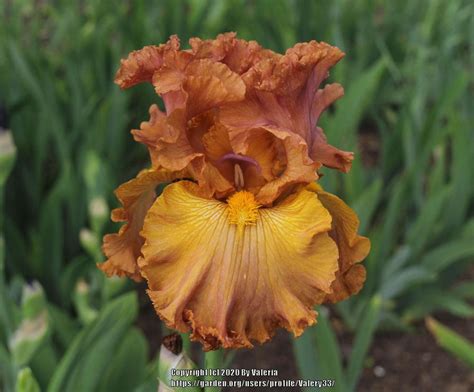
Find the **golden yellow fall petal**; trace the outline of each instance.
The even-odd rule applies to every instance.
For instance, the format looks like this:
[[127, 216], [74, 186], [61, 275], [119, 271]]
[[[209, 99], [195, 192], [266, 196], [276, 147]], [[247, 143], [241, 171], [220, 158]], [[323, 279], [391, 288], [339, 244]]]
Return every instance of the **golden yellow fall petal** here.
[[339, 252], [339, 269], [336, 275], [336, 279], [332, 285], [332, 293], [326, 296], [326, 300], [332, 302], [339, 302], [360, 291], [365, 280], [366, 274], [365, 269], [361, 264], [356, 264], [363, 260], [368, 254], [370, 250], [370, 241], [368, 238], [358, 235], [359, 219], [353, 210], [338, 197], [330, 193], [326, 192], [318, 185], [312, 184], [309, 189], [315, 192], [320, 201], [332, 216], [332, 228], [329, 234], [337, 244]]
[[143, 244], [143, 240], [139, 233], [142, 228], [145, 215], [152, 204], [156, 197], [155, 190], [156, 186], [163, 182], [170, 181], [178, 177], [184, 176], [184, 173], [174, 173], [161, 169], [157, 170], [153, 169], [140, 172], [137, 177], [121, 185], [115, 192], [117, 197], [123, 206], [112, 211], [112, 220], [116, 222], [124, 221], [128, 222], [121, 227], [118, 233], [108, 234], [104, 236], [102, 249], [107, 258], [106, 262], [97, 265], [101, 270], [105, 272], [107, 276], [127, 276], [137, 281], [142, 279], [137, 266], [137, 259], [140, 254], [140, 249]]
[[[321, 292], [329, 293], [337, 268], [338, 251], [335, 242], [327, 235], [331, 227], [331, 216], [313, 193], [304, 189], [273, 208], [259, 207], [249, 192], [240, 192], [227, 203], [207, 199], [199, 195], [200, 190], [197, 185], [186, 181], [181, 181], [168, 186], [147, 213], [141, 234], [145, 239], [139, 264], [142, 274], [148, 281], [148, 292], [157, 312], [169, 327], [185, 332], [191, 330], [193, 339], [201, 342], [205, 349], [251, 347], [253, 341], [261, 343], [269, 339], [277, 327], [283, 327], [297, 335], [301, 334], [305, 327], [315, 322], [316, 314], [312, 307], [321, 299]], [[239, 216], [238, 208], [242, 208], [242, 213], [247, 216]]]

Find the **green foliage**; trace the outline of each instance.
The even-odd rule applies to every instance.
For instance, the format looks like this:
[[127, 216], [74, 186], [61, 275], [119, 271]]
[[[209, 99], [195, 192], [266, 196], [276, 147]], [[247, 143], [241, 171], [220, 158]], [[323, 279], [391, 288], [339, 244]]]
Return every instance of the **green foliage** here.
[[145, 377], [148, 354], [148, 344], [142, 333], [136, 329], [132, 328], [125, 336], [121, 344], [119, 349], [109, 365], [102, 381], [99, 386], [98, 390], [106, 392], [112, 390], [117, 391], [121, 390], [128, 391], [132, 390], [143, 381]]
[[464, 362], [472, 368], [474, 368], [474, 345], [457, 333], [451, 329], [438, 322], [432, 318], [427, 318], [426, 323], [429, 330], [434, 336], [441, 347], [450, 352], [459, 359]]
[[[135, 375], [132, 370], [138, 371], [135, 367], [136, 363], [128, 362], [132, 359], [137, 359], [139, 364], [146, 361], [146, 351], [137, 347], [138, 351], [127, 360], [127, 373], [117, 374], [117, 367], [125, 364], [118, 364], [112, 360], [110, 354], [116, 350], [119, 358], [124, 359], [124, 355], [119, 352], [130, 346], [130, 340], [126, 335], [137, 314], [138, 308], [137, 300], [134, 293], [129, 293], [107, 304], [97, 318], [79, 333], [75, 338], [59, 364], [48, 386], [48, 392], [61, 391], [77, 391], [78, 385], [78, 380], [81, 380], [81, 387], [85, 391], [96, 390], [108, 380], [113, 384], [119, 381], [130, 382]], [[111, 375], [123, 377], [118, 380], [114, 379]], [[131, 339], [138, 339], [135, 335]], [[119, 346], [125, 344], [125, 348]], [[139, 373], [144, 369], [138, 369]], [[102, 390], [111, 390], [106, 388]]]
[[[297, 364], [303, 379], [324, 379], [324, 378], [336, 380], [335, 385], [330, 389], [337, 391], [346, 391], [346, 379], [343, 373], [340, 349], [334, 332], [331, 327], [328, 315], [328, 310], [321, 306], [318, 310], [318, 327], [311, 327], [300, 337], [294, 341], [294, 351]], [[313, 388], [307, 387], [307, 391], [317, 390], [319, 388]], [[324, 361], [319, 361], [318, 358], [324, 358]]]
[[[344, 84], [345, 96], [320, 120], [331, 144], [357, 153], [351, 173], [346, 175], [324, 169], [323, 186], [346, 200], [360, 214], [360, 231], [371, 239], [372, 250], [365, 264], [369, 276], [361, 294], [331, 308], [355, 335], [351, 354], [345, 359], [325, 309], [320, 309], [319, 324], [295, 341], [295, 357], [304, 378], [336, 378], [336, 390], [355, 390], [375, 330], [388, 327], [409, 328], [411, 322], [441, 309], [461, 317], [473, 317], [474, 309], [469, 302], [474, 296], [473, 283], [454, 284], [474, 255], [473, 239], [474, 177], [471, 160], [474, 152], [472, 77], [474, 42], [472, 31], [473, 5], [467, 0], [413, 2], [336, 0], [331, 2], [300, 0], [174, 0], [133, 2], [9, 1], [0, 10], [0, 99], [10, 112], [12, 134], [0, 133], [0, 381], [2, 390], [73, 389], [72, 380], [81, 379], [88, 390], [117, 390], [121, 385], [130, 390], [156, 390], [156, 367], [152, 362], [143, 374], [148, 353], [143, 335], [131, 326], [138, 312], [133, 294], [125, 294], [132, 286], [123, 279], [105, 279], [94, 264], [103, 260], [100, 245], [103, 234], [118, 229], [108, 220], [109, 210], [117, 205], [112, 190], [144, 166], [147, 151], [133, 142], [129, 130], [147, 118], [147, 108], [158, 101], [151, 88], [144, 85], [123, 93], [112, 81], [121, 57], [144, 45], [164, 42], [170, 34], [178, 34], [185, 45], [190, 36], [212, 37], [222, 31], [235, 30], [242, 38], [258, 40], [264, 46], [281, 51], [299, 41], [315, 39], [338, 45], [347, 55], [331, 72], [330, 80]], [[42, 299], [26, 311], [21, 293], [33, 279], [41, 289]], [[18, 334], [32, 321], [42, 324], [44, 333], [34, 337]], [[25, 348], [11, 343], [18, 335]]]

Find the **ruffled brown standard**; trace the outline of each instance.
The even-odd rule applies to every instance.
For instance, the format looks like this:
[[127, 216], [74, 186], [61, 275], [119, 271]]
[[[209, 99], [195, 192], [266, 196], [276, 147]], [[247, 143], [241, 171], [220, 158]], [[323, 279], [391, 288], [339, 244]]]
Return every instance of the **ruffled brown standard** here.
[[265, 59], [278, 58], [280, 55], [270, 50], [262, 48], [256, 41], [247, 41], [236, 38], [236, 33], [230, 31], [229, 33], [219, 34], [216, 39], [207, 40], [203, 40], [199, 38], [190, 38], [190, 44], [195, 58], [206, 58], [211, 59], [216, 62], [221, 62], [225, 64], [234, 72], [240, 75], [244, 73], [257, 63]]
[[[248, 70], [242, 77], [247, 87], [246, 100], [241, 101], [237, 104], [226, 106], [222, 111], [221, 118], [223, 123], [234, 129], [239, 128], [275, 127], [288, 130], [301, 136], [307, 144], [309, 156], [314, 162], [347, 172], [350, 168], [353, 154], [336, 149], [328, 144], [321, 128], [317, 127], [317, 122], [321, 114], [330, 104], [343, 95], [343, 88], [337, 84], [326, 85], [323, 89], [319, 89], [320, 84], [328, 75], [328, 70], [344, 56], [339, 49], [322, 42], [312, 41], [308, 43], [298, 44], [288, 50], [284, 56], [277, 56], [260, 61]], [[241, 118], [242, 113], [246, 113], [245, 118]]]
[[[191, 50], [180, 50], [178, 38], [174, 36], [164, 45], [148, 47], [132, 53], [122, 64], [115, 81], [124, 88], [143, 81], [151, 82], [165, 103], [166, 113], [160, 113], [156, 106], [152, 108], [150, 121], [142, 124], [141, 129], [134, 131], [135, 138], [148, 146], [154, 164], [170, 170], [181, 170], [186, 167], [195, 180], [212, 196], [223, 198], [235, 191], [235, 185], [229, 175], [229, 166], [252, 160], [253, 166], [243, 163], [242, 170], [253, 171], [255, 175], [245, 175], [248, 186], [262, 204], [269, 205], [281, 195], [291, 193], [293, 186], [317, 180], [316, 170], [323, 165], [346, 171], [350, 168], [353, 155], [330, 146], [317, 122], [321, 114], [332, 102], [343, 94], [342, 86], [335, 84], [319, 89], [320, 84], [327, 77], [329, 68], [342, 58], [343, 54], [340, 50], [327, 44], [314, 41], [296, 45], [283, 55], [264, 49], [255, 42], [237, 39], [235, 33], [225, 33], [212, 40], [190, 39]], [[228, 152], [221, 157], [210, 159], [204, 145], [205, 135], [216, 127], [227, 132], [230, 145]], [[273, 150], [272, 177], [261, 178], [261, 173], [270, 173], [266, 156], [250, 156], [249, 147], [258, 143], [264, 138]]]

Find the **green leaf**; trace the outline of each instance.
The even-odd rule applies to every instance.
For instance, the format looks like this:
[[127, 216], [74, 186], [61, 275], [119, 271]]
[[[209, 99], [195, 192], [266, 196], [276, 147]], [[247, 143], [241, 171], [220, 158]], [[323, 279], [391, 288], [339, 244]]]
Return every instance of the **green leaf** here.
[[359, 232], [362, 234], [366, 233], [366, 231], [374, 213], [380, 200], [382, 187], [382, 180], [378, 177], [357, 199], [353, 205], [354, 210], [355, 210], [360, 221]]
[[399, 232], [398, 227], [400, 224], [404, 212], [407, 207], [406, 202], [409, 186], [409, 176], [402, 175], [393, 180], [393, 184], [389, 189], [390, 198], [383, 217], [383, 223], [376, 231], [373, 236], [376, 239], [373, 245], [366, 264], [368, 272], [368, 277], [366, 285], [369, 292], [375, 290], [375, 286], [379, 280], [381, 271], [384, 267], [383, 263], [393, 251], [398, 239]]
[[472, 136], [472, 121], [467, 120], [461, 121], [457, 115], [456, 121], [452, 121], [451, 130], [453, 137], [453, 162], [451, 166], [452, 190], [447, 204], [449, 207], [444, 211], [445, 215], [443, 221], [447, 232], [455, 230], [468, 218], [468, 211], [474, 197], [474, 176], [472, 170], [465, 170], [472, 165], [472, 157], [474, 153], [474, 139]]
[[41, 104], [46, 104], [47, 102], [43, 95], [41, 86], [40, 84], [30, 68], [32, 64], [28, 64], [28, 63], [23, 54], [19, 48], [16, 42], [10, 40], [8, 43], [8, 47], [12, 62], [18, 76], [18, 80], [22, 83], [24, 88], [35, 98], [36, 103]]
[[[301, 336], [293, 340], [293, 349], [299, 373], [300, 379], [322, 379], [323, 375], [321, 364], [317, 355], [315, 332], [316, 326], [307, 328]], [[312, 391], [312, 389], [308, 388], [304, 391]]]
[[58, 354], [56, 352], [52, 339], [48, 339], [39, 349], [35, 354], [29, 364], [41, 388], [44, 389], [46, 388], [59, 362]]
[[429, 241], [443, 209], [445, 205], [445, 202], [451, 190], [449, 187], [446, 187], [439, 192], [435, 194], [427, 200], [426, 200], [415, 221], [408, 231], [406, 237], [406, 241], [410, 246], [415, 255], [424, 248]]
[[391, 299], [399, 295], [412, 286], [416, 284], [427, 282], [431, 281], [435, 279], [435, 274], [431, 271], [421, 266], [414, 266], [405, 269], [384, 282], [380, 290], [381, 296], [386, 300]]
[[403, 316], [404, 322], [409, 322], [424, 317], [429, 314], [439, 310], [443, 310], [459, 317], [474, 317], [474, 307], [470, 305], [457, 294], [453, 290], [453, 292], [435, 286], [430, 288], [425, 288], [414, 291], [411, 295], [413, 298], [413, 304], [407, 308]]
[[64, 349], [68, 348], [79, 331], [79, 326], [78, 322], [74, 319], [70, 318], [69, 315], [59, 308], [51, 304], [48, 304], [48, 313], [51, 321], [53, 332], [55, 336], [60, 344]]
[[314, 337], [316, 341], [317, 356], [322, 359], [320, 365], [323, 379], [330, 379], [335, 380], [335, 383], [331, 390], [338, 391], [346, 391], [345, 382], [342, 367], [342, 360], [339, 345], [335, 334], [330, 323], [328, 310], [321, 306], [318, 310], [318, 320], [314, 330]]
[[382, 58], [373, 65], [372, 67], [361, 73], [347, 86], [344, 98], [337, 102], [336, 106], [337, 108], [336, 114], [332, 119], [328, 127], [328, 137], [331, 143], [343, 149], [354, 149], [356, 142], [355, 138], [357, 127], [361, 120], [363, 115], [373, 100], [385, 68], [385, 60]]
[[424, 267], [429, 270], [437, 273], [448, 267], [458, 261], [470, 257], [474, 257], [474, 240], [467, 238], [460, 238], [441, 245], [424, 255], [420, 260], [419, 265]]
[[426, 323], [427, 327], [436, 339], [439, 345], [465, 363], [469, 366], [474, 369], [474, 345], [466, 339], [454, 331], [438, 322], [432, 318], [427, 318]]
[[[204, 367], [207, 369], [219, 369], [223, 367], [224, 361], [224, 349], [217, 349], [219, 350], [209, 351], [204, 353]], [[204, 389], [205, 392], [220, 392], [222, 388], [217, 386], [206, 386]], [[216, 379], [221, 379], [221, 377], [211, 376], [205, 376], [204, 379], [205, 381], [209, 381], [211, 382]], [[161, 361], [162, 358], [160, 354], [160, 386], [163, 379], [161, 374], [165, 373], [161, 370], [162, 366]], [[177, 388], [178, 392], [181, 388]], [[163, 344], [161, 349], [163, 351]]]
[[354, 390], [359, 379], [364, 363], [365, 358], [371, 344], [375, 330], [377, 326], [379, 318], [380, 310], [382, 303], [382, 299], [379, 295], [375, 295], [369, 303], [363, 314], [360, 325], [355, 336], [354, 345], [351, 352], [347, 373], [347, 380], [348, 390]]
[[[386, 68], [385, 60], [382, 58], [367, 70], [359, 75], [347, 87], [345, 97], [336, 103], [336, 115], [331, 120], [327, 127], [329, 141], [340, 148], [352, 151], [357, 148], [357, 130], [363, 116], [368, 109], [375, 95], [383, 73]], [[355, 160], [350, 177], [345, 175], [343, 179], [348, 202], [355, 200], [364, 189], [364, 184], [362, 180], [362, 168], [359, 161]]]
[[[342, 361], [338, 343], [329, 321], [327, 308], [321, 307], [318, 310], [318, 323], [313, 327], [307, 328], [302, 336], [293, 340], [293, 347], [301, 379], [330, 379], [335, 380], [335, 384], [331, 389], [337, 391], [346, 391], [345, 382], [342, 367]], [[304, 391], [316, 391], [318, 388], [307, 387]]]
[[16, 308], [16, 304], [11, 299], [8, 292], [5, 284], [4, 275], [4, 245], [5, 245], [3, 236], [0, 235], [0, 342], [2, 338], [5, 340], [9, 338], [13, 332], [15, 324], [15, 314], [19, 313], [19, 309]]
[[111, 354], [119, 346], [131, 324], [136, 317], [138, 309], [136, 294], [132, 292], [116, 299], [107, 304], [94, 321], [90, 324], [76, 337], [60, 363], [48, 387], [48, 392], [78, 392], [78, 380], [81, 380], [81, 387], [83, 391], [89, 391], [96, 390], [101, 381], [104, 372], [111, 360]]
[[4, 346], [2, 342], [0, 342], [0, 389], [6, 391], [13, 391], [15, 383], [15, 376], [16, 370], [14, 367], [12, 359], [10, 354]]
[[461, 236], [464, 238], [474, 238], [474, 218], [470, 218], [463, 226]]
[[395, 274], [409, 261], [411, 254], [410, 246], [404, 245], [397, 249], [397, 250], [392, 257], [388, 259], [383, 268], [382, 275], [382, 285], [387, 281], [392, 279]]
[[453, 288], [452, 290], [453, 294], [463, 298], [472, 299], [474, 298], [474, 282], [462, 282], [464, 283], [460, 283]]
[[106, 392], [111, 391], [131, 391], [138, 386], [145, 376], [148, 353], [148, 344], [144, 336], [139, 330], [132, 328], [127, 334], [112, 358], [110, 363], [103, 376], [102, 382], [97, 390]]

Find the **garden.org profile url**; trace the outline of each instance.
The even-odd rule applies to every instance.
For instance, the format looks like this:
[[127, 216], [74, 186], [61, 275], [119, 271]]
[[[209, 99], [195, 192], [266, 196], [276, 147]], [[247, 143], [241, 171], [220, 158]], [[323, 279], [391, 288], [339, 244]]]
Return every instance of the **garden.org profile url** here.
[[225, 387], [248, 388], [259, 387], [270, 388], [283, 387], [288, 388], [295, 387], [304, 388], [311, 387], [315, 388], [332, 387], [335, 385], [335, 381], [330, 379], [325, 379], [323, 380], [170, 380], [170, 387], [190, 388], [195, 387], [205, 388], [210, 387]]

